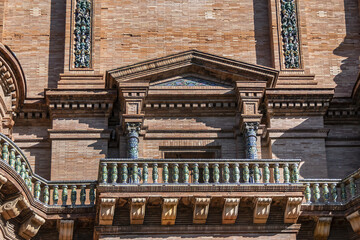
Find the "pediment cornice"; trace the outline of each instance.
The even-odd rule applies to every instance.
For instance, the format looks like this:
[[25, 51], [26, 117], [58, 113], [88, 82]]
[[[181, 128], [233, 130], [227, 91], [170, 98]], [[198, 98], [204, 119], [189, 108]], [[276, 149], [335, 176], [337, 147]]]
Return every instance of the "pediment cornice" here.
[[106, 84], [109, 88], [117, 86], [127, 86], [130, 82], [132, 86], [148, 86], [150, 82], [183, 74], [193, 73], [218, 79], [224, 82], [261, 82], [266, 84], [266, 87], [271, 88], [275, 87], [279, 72], [274, 69], [253, 64], [243, 62], [194, 50], [191, 50], [171, 55], [126, 66], [111, 70], [107, 72], [106, 80]]

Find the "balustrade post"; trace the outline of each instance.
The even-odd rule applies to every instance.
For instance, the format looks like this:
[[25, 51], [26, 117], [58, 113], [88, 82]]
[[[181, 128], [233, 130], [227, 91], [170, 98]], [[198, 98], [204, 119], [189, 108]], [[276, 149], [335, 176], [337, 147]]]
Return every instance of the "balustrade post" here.
[[111, 178], [112, 184], [116, 184], [118, 177], [118, 167], [117, 163], [112, 163], [111, 166]]
[[315, 203], [318, 203], [320, 198], [320, 193], [319, 184], [317, 183], [315, 183], [313, 187], [313, 190]]
[[183, 179], [184, 183], [187, 183], [185, 184], [189, 183], [189, 178], [190, 174], [189, 170], [189, 166], [186, 162], [184, 165], [183, 163]]
[[138, 151], [139, 139], [139, 135], [141, 124], [142, 123], [127, 123], [126, 126], [127, 130], [128, 142], [128, 158], [135, 159], [137, 159], [139, 150]]
[[261, 174], [259, 168], [259, 164], [255, 163], [257, 164], [254, 164], [253, 170], [254, 174], [254, 182], [256, 183], [260, 183]]
[[169, 174], [168, 165], [169, 164], [165, 163], [163, 165], [163, 181], [166, 185], [167, 184], [169, 179]]
[[275, 163], [274, 166], [274, 181], [275, 183], [279, 183], [280, 181], [280, 174], [279, 163]]
[[154, 162], [153, 167], [152, 173], [153, 183], [158, 183], [158, 175], [159, 177], [158, 172], [158, 165], [159, 164], [155, 163]]
[[209, 183], [210, 177], [209, 165], [208, 163], [204, 163], [204, 167], [203, 176], [204, 183]]
[[233, 174], [234, 182], [237, 184], [241, 183], [240, 182], [240, 174], [239, 165], [238, 163], [234, 163], [233, 166]]
[[133, 184], [134, 183], [136, 184], [139, 183], [139, 173], [138, 164], [136, 163], [135, 162], [132, 166], [133, 171], [132, 169]]
[[62, 188], [62, 205], [67, 205], [68, 193], [68, 187], [67, 185], [63, 185]]
[[148, 183], [148, 165], [149, 164], [145, 163], [143, 165], [143, 174], [142, 178], [144, 179], [142, 179], [144, 184]]
[[77, 195], [77, 187], [76, 185], [72, 185], [71, 188], [71, 203], [74, 207], [76, 205]]
[[265, 183], [269, 183], [270, 181], [270, 173], [269, 164], [267, 163], [265, 163], [263, 169], [263, 182]]
[[21, 156], [19, 155], [17, 155], [15, 162], [15, 169], [18, 174], [20, 174], [21, 170]]
[[59, 198], [58, 185], [54, 185], [53, 196], [53, 204], [55, 205], [59, 204], [58, 203]]
[[292, 175], [291, 180], [292, 178], [292, 183], [298, 183], [299, 181], [299, 173], [298, 164], [296, 163], [295, 162], [292, 166]]
[[81, 205], [85, 205], [86, 197], [86, 185], [82, 185], [81, 187], [80, 196], [80, 201]]
[[323, 198], [325, 203], [328, 203], [329, 201], [329, 193], [328, 184], [326, 183], [324, 183], [322, 187], [323, 189]]
[[225, 163], [223, 167], [223, 177], [224, 183], [229, 183], [230, 178], [230, 174], [229, 165], [228, 163]]
[[95, 185], [93, 184], [90, 185], [90, 190], [89, 194], [90, 204], [93, 205], [94, 205], [95, 199]]
[[37, 200], [41, 199], [40, 198], [41, 189], [41, 185], [40, 181], [36, 181], [34, 189], [34, 198]]
[[125, 163], [123, 163], [122, 166], [122, 179], [121, 179], [123, 184], [126, 184], [128, 179], [128, 165]]
[[13, 168], [15, 169], [15, 161], [16, 157], [15, 154], [15, 150], [13, 147], [10, 151], [9, 161], [9, 165]]
[[44, 186], [43, 197], [43, 201], [46, 205], [49, 204], [49, 197], [50, 195], [49, 190], [49, 186], [47, 185]]
[[249, 183], [250, 173], [249, 168], [249, 164], [247, 163], [246, 162], [243, 166], [243, 179], [245, 183]]
[[351, 198], [354, 198], [356, 194], [356, 187], [355, 182], [353, 177], [352, 176], [349, 180], [349, 184], [350, 190]]
[[193, 173], [192, 171], [193, 177], [193, 183], [198, 184], [199, 182], [199, 170], [198, 165], [196, 162], [193, 166]]
[[108, 178], [108, 174], [107, 163], [101, 163], [101, 179], [102, 183], [107, 183]]
[[9, 158], [9, 152], [8, 147], [10, 145], [6, 142], [4, 142], [2, 148], [2, 157], [3, 161], [8, 162]]
[[174, 164], [173, 165], [172, 177], [173, 183], [178, 183], [179, 177], [179, 171], [178, 164], [176, 163]]
[[290, 181], [290, 177], [289, 164], [287, 163], [285, 163], [283, 168], [283, 172], [284, 176], [283, 175], [284, 179], [284, 183], [289, 183]]
[[346, 187], [345, 183], [341, 183], [341, 194], [342, 200], [344, 203], [347, 199]]
[[330, 189], [330, 191], [332, 196], [332, 200], [333, 202], [337, 202], [337, 193], [336, 184], [334, 183], [333, 182], [330, 186], [331, 191]]
[[310, 183], [306, 183], [305, 191], [304, 193], [306, 201], [306, 203], [311, 203], [311, 192]]
[[20, 174], [21, 178], [25, 180], [26, 172], [26, 166], [25, 162], [23, 162], [21, 163], [21, 167]]
[[214, 183], [217, 184], [219, 183], [220, 179], [220, 174], [219, 163], [218, 165], [217, 163], [213, 165], [213, 173]]
[[259, 124], [256, 122], [246, 122], [245, 125], [245, 133], [246, 151], [246, 155], [247, 159], [256, 159], [258, 158], [257, 153], [257, 137], [256, 135], [258, 127]]

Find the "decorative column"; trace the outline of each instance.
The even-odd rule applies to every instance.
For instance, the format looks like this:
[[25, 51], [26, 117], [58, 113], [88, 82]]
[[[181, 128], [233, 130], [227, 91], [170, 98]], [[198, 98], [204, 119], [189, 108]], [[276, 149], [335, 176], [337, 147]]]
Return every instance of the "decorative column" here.
[[138, 151], [139, 135], [141, 123], [126, 123], [126, 127], [128, 140], [128, 158], [135, 159], [139, 158], [138, 157]]
[[257, 139], [256, 135], [258, 127], [258, 123], [256, 122], [245, 122], [244, 125], [245, 123], [244, 133], [246, 145], [246, 158], [249, 159], [258, 159], [257, 152]]

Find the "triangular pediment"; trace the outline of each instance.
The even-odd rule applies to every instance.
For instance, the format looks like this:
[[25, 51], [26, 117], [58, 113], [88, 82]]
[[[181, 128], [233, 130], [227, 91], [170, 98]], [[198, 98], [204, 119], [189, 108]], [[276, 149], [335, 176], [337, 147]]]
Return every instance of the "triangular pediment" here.
[[190, 75], [186, 75], [188, 76], [178, 76], [173, 78], [157, 81], [152, 84], [152, 86], [157, 87], [230, 87], [232, 86], [228, 85], [214, 81], [202, 78], [202, 77]]
[[178, 82], [171, 80], [159, 83], [159, 86], [187, 84], [197, 86], [204, 86], [214, 84], [223, 83], [226, 85], [234, 85], [234, 82], [261, 82], [270, 88], [275, 87], [278, 76], [278, 71], [274, 69], [253, 64], [243, 62], [226, 58], [194, 50], [191, 50], [139, 63], [114, 69], [107, 72], [106, 81], [109, 88], [117, 86], [127, 86], [154, 85], [153, 83], [161, 80], [174, 78], [181, 76], [192, 74], [199, 76], [203, 76], [207, 78], [216, 79], [217, 81], [213, 83], [205, 78], [193, 79], [182, 79]]

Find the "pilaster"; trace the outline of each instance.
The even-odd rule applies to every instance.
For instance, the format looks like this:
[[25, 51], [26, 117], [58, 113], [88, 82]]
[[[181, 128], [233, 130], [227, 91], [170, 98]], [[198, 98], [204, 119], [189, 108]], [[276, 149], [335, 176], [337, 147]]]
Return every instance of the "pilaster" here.
[[73, 239], [74, 225], [74, 220], [58, 220], [57, 225], [59, 233], [59, 240], [71, 240]]

